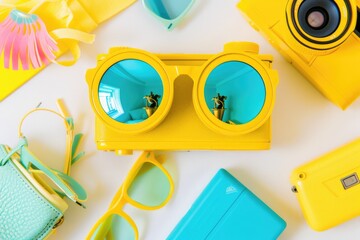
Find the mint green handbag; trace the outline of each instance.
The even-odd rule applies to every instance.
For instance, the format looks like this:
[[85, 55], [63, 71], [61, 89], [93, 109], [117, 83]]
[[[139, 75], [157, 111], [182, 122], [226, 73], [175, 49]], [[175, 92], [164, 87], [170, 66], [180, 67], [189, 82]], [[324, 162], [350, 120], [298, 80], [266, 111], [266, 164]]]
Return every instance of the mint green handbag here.
[[[72, 118], [64, 116], [49, 109], [37, 108], [25, 115], [20, 124], [19, 131], [20, 139], [18, 144], [15, 148], [11, 149], [5, 145], [0, 145], [0, 240], [28, 240], [43, 239], [50, 235], [64, 220], [64, 213], [68, 206], [62, 197], [66, 197], [74, 202], [84, 207], [82, 203], [87, 198], [85, 190], [72, 178], [68, 175], [71, 164], [77, 161], [83, 154], [74, 155], [78, 144], [81, 138], [81, 134], [73, 135], [74, 124]], [[24, 120], [27, 116], [36, 111], [45, 111], [54, 113], [63, 118], [66, 126], [67, 134], [67, 150], [64, 173], [47, 167], [29, 150], [27, 141], [21, 132], [21, 126]]]

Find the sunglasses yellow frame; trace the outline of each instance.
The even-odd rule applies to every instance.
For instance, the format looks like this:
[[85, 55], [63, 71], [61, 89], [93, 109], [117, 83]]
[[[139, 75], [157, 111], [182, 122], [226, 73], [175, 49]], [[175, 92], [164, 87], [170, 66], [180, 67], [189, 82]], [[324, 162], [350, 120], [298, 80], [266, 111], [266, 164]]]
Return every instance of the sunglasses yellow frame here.
[[[242, 42], [233, 42], [225, 45], [224, 51], [218, 54], [153, 54], [142, 50], [122, 47], [110, 49], [109, 54], [103, 54], [98, 57], [98, 64], [96, 68], [88, 70], [86, 76], [89, 87], [90, 102], [96, 115], [96, 137], [97, 147], [102, 150], [112, 150], [122, 154], [132, 153], [132, 150], [171, 150], [208, 149], [233, 150], [246, 149], [270, 149], [271, 133], [270, 118], [275, 100], [275, 92], [278, 81], [278, 76], [276, 71], [272, 69], [272, 55], [259, 55], [259, 47], [256, 43]], [[115, 120], [108, 116], [102, 107], [99, 97], [99, 87], [103, 76], [109, 68], [121, 60], [135, 59], [146, 63], [153, 67], [160, 77], [163, 85], [163, 94], [161, 103], [154, 114], [145, 121], [134, 124], [126, 124]], [[252, 67], [261, 77], [264, 84], [266, 97], [262, 108], [258, 115], [248, 123], [233, 125], [218, 120], [209, 110], [205, 100], [204, 89], [207, 78], [216, 67], [223, 63], [233, 61], [242, 62]]]
[[[164, 160], [160, 157], [156, 158], [154, 152], [144, 151], [135, 163], [129, 172], [124, 182], [120, 187], [113, 199], [110, 205], [108, 210], [97, 222], [92, 228], [88, 235], [86, 239], [90, 240], [93, 239], [104, 239], [96, 236], [92, 238], [101, 224], [106, 222], [106, 220], [113, 215], [116, 214], [120, 216], [130, 224], [134, 231], [135, 235], [135, 239], [137, 240], [139, 235], [137, 227], [135, 223], [129, 215], [128, 215], [122, 210], [125, 204], [128, 203], [140, 209], [147, 210], [155, 210], [161, 208], [167, 204], [172, 196], [174, 189], [174, 184], [172, 179], [168, 171], [160, 163]], [[160, 204], [156, 206], [147, 206], [142, 204], [135, 201], [129, 196], [127, 192], [133, 181], [135, 179], [144, 163], [150, 163], [159, 168], [166, 176], [170, 186], [169, 193], [166, 199]], [[100, 230], [102, 234], [107, 232], [111, 226], [110, 222], [107, 222]]]

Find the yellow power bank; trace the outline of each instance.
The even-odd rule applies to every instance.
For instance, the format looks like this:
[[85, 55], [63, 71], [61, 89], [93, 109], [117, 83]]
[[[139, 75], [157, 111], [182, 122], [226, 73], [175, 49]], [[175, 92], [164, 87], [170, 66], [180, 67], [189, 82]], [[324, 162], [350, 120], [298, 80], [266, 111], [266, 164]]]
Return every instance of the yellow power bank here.
[[296, 194], [305, 218], [312, 229], [319, 231], [325, 230], [340, 224], [346, 221], [358, 216], [360, 212], [360, 206], [359, 202], [360, 196], [360, 139], [356, 140], [317, 159], [299, 167], [292, 172], [291, 179], [293, 186], [292, 190]]

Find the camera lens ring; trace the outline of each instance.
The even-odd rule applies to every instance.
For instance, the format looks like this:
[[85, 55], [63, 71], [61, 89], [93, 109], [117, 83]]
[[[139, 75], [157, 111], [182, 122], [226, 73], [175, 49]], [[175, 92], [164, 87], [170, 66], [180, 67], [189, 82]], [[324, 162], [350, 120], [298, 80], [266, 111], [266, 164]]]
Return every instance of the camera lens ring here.
[[301, 27], [305, 32], [311, 36], [319, 38], [327, 37], [336, 31], [340, 23], [340, 11], [338, 7], [334, 1], [330, 0], [329, 1], [317, 0], [313, 1], [305, 0], [300, 6], [298, 12], [298, 21]]
[[350, 0], [327, 0], [333, 2], [337, 5], [340, 12], [340, 17], [341, 21], [340, 24], [334, 33], [327, 37], [323, 38], [319, 38], [309, 35], [303, 30], [298, 21], [297, 15], [298, 11], [297, 11], [302, 3], [310, 0], [293, 0], [289, 2], [286, 13], [288, 26], [293, 37], [301, 44], [308, 48], [316, 50], [324, 50], [333, 48], [337, 46], [346, 39], [348, 35], [352, 33], [355, 26], [353, 19], [356, 13], [356, 8]]

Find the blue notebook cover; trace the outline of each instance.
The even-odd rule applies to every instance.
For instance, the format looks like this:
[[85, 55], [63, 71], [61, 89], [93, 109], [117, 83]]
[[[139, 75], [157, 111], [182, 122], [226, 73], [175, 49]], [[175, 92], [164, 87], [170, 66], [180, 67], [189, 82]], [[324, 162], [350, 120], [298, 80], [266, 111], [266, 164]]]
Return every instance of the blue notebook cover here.
[[201, 240], [232, 240], [236, 239], [253, 240], [275, 240], [282, 233], [286, 226], [286, 222], [234, 177], [224, 169], [220, 169], [194, 203], [190, 209], [177, 225], [166, 240], [188, 240], [192, 239]]

